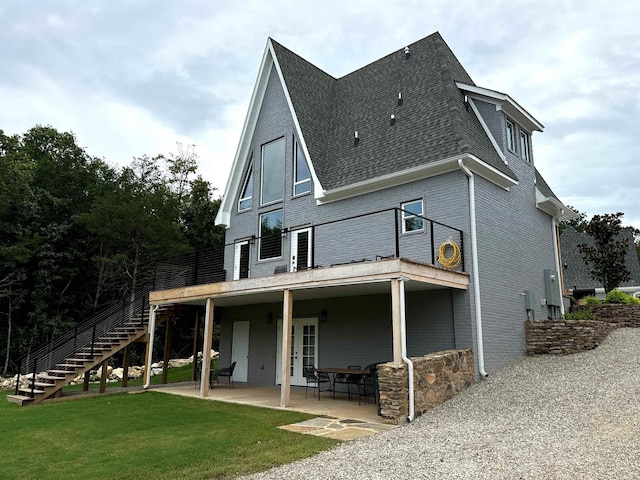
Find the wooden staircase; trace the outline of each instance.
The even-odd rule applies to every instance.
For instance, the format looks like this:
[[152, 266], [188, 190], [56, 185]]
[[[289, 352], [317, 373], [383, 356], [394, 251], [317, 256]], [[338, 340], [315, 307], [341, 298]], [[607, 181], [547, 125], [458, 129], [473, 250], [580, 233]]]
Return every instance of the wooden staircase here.
[[17, 395], [7, 395], [7, 400], [21, 405], [30, 404], [35, 405], [54, 395], [78, 376], [94, 368], [127, 346], [145, 336], [148, 332], [148, 322], [128, 322], [99, 337], [92, 347], [84, 347], [75, 352], [68, 358], [42, 373], [37, 374], [34, 383], [32, 374], [25, 375], [29, 380], [28, 385], [19, 389]]
[[[142, 319], [138, 317], [113, 328], [97, 338], [93, 344], [79, 348], [62, 361], [43, 372], [36, 374], [33, 381], [33, 374], [26, 374], [21, 377], [28, 379], [28, 385], [18, 389], [18, 394], [7, 396], [7, 401], [22, 405], [35, 405], [55, 395], [59, 395], [62, 388], [79, 376], [96, 367], [109, 358], [132, 343], [139, 341], [148, 334], [148, 314], [145, 314]], [[156, 313], [156, 326], [171, 317], [177, 310], [177, 305], [161, 307]]]

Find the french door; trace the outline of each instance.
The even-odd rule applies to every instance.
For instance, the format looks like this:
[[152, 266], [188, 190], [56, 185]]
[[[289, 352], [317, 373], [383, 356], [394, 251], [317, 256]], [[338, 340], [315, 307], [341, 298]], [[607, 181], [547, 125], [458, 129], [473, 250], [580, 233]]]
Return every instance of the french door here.
[[[301, 318], [292, 320], [292, 325], [291, 348], [290, 352], [291, 366], [290, 372], [291, 378], [291, 385], [298, 385], [302, 386], [306, 385], [306, 380], [304, 376], [304, 366], [317, 367], [317, 347], [318, 341], [317, 328], [317, 318]], [[282, 342], [282, 319], [278, 320], [277, 334], [276, 369], [276, 384], [280, 384]]]

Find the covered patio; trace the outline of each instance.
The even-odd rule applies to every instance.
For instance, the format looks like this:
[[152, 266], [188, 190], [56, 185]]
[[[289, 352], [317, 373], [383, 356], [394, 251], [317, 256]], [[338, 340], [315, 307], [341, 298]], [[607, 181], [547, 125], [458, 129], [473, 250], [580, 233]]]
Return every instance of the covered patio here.
[[[304, 388], [292, 386], [291, 380], [292, 364], [291, 345], [294, 301], [303, 301], [367, 295], [382, 295], [390, 298], [391, 316], [389, 327], [392, 358], [387, 359], [396, 364], [402, 364], [406, 355], [405, 292], [416, 292], [434, 290], [467, 290], [469, 281], [468, 274], [400, 258], [392, 258], [274, 275], [269, 277], [253, 278], [151, 292], [150, 297], [151, 312], [150, 321], [150, 333], [155, 329], [155, 310], [159, 305], [176, 304], [205, 305], [205, 321], [201, 381], [198, 389], [191, 387], [185, 394], [234, 402], [281, 408], [290, 408], [310, 413], [329, 415], [333, 408], [345, 408], [350, 412], [362, 416], [363, 412], [370, 410], [373, 418], [379, 419], [375, 405], [364, 407], [355, 402], [332, 400], [326, 394], [326, 400], [304, 399]], [[238, 389], [217, 388], [212, 390], [209, 385], [211, 341], [215, 312], [220, 308], [254, 304], [275, 304], [282, 304], [282, 330], [277, 337], [282, 346], [278, 353], [277, 382], [280, 386], [255, 390], [249, 385], [236, 384]], [[146, 362], [150, 365], [153, 352], [153, 343], [151, 340]]]

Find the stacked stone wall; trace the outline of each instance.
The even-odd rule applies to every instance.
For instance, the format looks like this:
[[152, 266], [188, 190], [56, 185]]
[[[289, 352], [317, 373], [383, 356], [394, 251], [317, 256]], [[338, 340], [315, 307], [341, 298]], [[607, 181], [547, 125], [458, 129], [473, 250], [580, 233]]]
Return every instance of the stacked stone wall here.
[[575, 311], [591, 311], [595, 319], [603, 322], [614, 323], [621, 327], [640, 327], [640, 305], [610, 304], [595, 304], [593, 305], [583, 305], [575, 307]]
[[[410, 358], [414, 366], [414, 412], [416, 416], [421, 414], [451, 398], [461, 391], [470, 386], [475, 380], [475, 375], [473, 351], [467, 350], [448, 350], [434, 353], [424, 356]], [[386, 420], [393, 423], [400, 423], [409, 415], [408, 368], [406, 364], [385, 363], [378, 366], [378, 374], [380, 409], [381, 416]]]
[[527, 347], [526, 351], [528, 355], [539, 354], [549, 354], [564, 355], [593, 349], [597, 347], [611, 331], [618, 327], [615, 323], [592, 320], [536, 321], [527, 320], [525, 324], [525, 330]]

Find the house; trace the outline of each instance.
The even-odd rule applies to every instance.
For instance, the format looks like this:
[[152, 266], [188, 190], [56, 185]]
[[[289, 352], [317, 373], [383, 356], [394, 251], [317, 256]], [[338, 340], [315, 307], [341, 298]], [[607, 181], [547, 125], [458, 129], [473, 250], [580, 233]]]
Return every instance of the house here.
[[[592, 278], [582, 255], [579, 249], [579, 245], [584, 244], [592, 245], [593, 241], [587, 233], [580, 232], [570, 225], [565, 228], [560, 236], [564, 282], [566, 290], [565, 294], [577, 296], [577, 300], [586, 294], [594, 293], [599, 298], [604, 299], [606, 295], [602, 283]], [[633, 232], [632, 228], [624, 228], [620, 234], [620, 238], [626, 238], [629, 247], [625, 257], [625, 264], [631, 275], [630, 280], [622, 283], [618, 289], [632, 295], [640, 296], [640, 265], [634, 243]]]
[[[562, 312], [557, 223], [575, 216], [553, 193], [536, 169], [532, 133], [543, 131], [543, 125], [509, 95], [476, 85], [439, 34], [435, 33], [338, 79], [268, 38], [243, 130], [216, 222], [226, 227], [225, 282], [151, 292], [150, 304], [207, 304], [203, 367], [206, 376], [212, 324], [220, 325], [220, 364], [236, 363], [233, 381], [259, 386], [281, 385], [281, 406], [287, 406], [291, 385], [304, 385], [303, 367], [363, 365], [382, 362], [409, 366], [409, 359], [448, 349], [473, 349], [477, 377], [494, 372], [525, 353], [525, 318], [557, 318]], [[206, 397], [208, 385], [202, 380], [202, 395]]]

